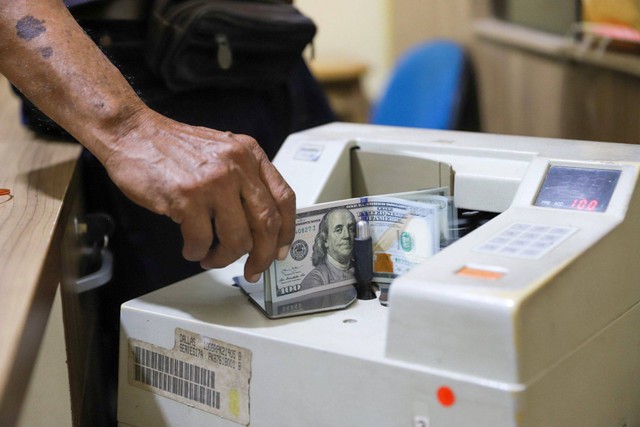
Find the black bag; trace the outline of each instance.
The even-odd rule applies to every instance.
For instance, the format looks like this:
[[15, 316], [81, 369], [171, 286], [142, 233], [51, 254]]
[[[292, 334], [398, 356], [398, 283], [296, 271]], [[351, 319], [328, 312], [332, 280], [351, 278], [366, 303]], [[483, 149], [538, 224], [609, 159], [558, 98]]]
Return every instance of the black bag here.
[[290, 4], [276, 2], [225, 0], [159, 0], [154, 6], [149, 24], [147, 62], [151, 69], [173, 92], [211, 86], [260, 88], [284, 82], [307, 45], [311, 42], [316, 32], [316, 27], [312, 20], [302, 14]]

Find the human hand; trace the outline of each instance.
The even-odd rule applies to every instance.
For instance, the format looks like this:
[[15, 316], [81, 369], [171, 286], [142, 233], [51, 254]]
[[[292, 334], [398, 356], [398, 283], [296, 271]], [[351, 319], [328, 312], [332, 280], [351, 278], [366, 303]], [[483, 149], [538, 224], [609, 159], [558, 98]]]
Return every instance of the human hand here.
[[[245, 254], [249, 254], [244, 270], [244, 277], [254, 283], [275, 258], [284, 259], [294, 235], [295, 215], [295, 195], [253, 138], [175, 122], [147, 109], [141, 109], [124, 129], [113, 148], [102, 160], [114, 183], [134, 202], [156, 213], [166, 215], [179, 224], [184, 240], [183, 255], [187, 260], [200, 261], [202, 268], [217, 268], [226, 266]], [[219, 243], [212, 247], [215, 236]]]

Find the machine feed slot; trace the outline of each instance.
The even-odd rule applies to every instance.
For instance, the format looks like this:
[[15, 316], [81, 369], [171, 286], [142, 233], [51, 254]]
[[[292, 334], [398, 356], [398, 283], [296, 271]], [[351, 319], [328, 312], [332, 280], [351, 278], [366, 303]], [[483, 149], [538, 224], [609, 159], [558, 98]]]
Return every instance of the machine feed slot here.
[[437, 161], [413, 156], [365, 151], [359, 148], [354, 148], [351, 152], [351, 169], [352, 197], [359, 197], [395, 193], [440, 187], [449, 187], [451, 196], [453, 194], [454, 172], [451, 165]]

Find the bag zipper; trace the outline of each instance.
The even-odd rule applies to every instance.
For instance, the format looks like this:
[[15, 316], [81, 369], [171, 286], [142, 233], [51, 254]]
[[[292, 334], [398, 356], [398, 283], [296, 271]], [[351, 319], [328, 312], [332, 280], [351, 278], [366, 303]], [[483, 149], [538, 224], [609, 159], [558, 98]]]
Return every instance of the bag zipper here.
[[215, 39], [218, 46], [217, 53], [217, 60], [219, 67], [223, 70], [227, 70], [232, 67], [233, 61], [233, 56], [231, 48], [229, 44], [229, 40], [225, 34], [216, 34]]

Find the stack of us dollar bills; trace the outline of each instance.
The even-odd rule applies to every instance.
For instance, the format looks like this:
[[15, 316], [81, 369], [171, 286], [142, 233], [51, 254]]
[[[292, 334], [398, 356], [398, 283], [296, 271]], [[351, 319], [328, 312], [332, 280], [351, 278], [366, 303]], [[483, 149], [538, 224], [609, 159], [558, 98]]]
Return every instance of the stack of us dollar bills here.
[[367, 222], [373, 248], [373, 281], [381, 287], [388, 287], [392, 280], [432, 256], [456, 236], [450, 235], [457, 215], [447, 187], [379, 196], [363, 197], [325, 203], [299, 209], [297, 213], [295, 237], [287, 258], [273, 263], [263, 275], [265, 300], [273, 303], [310, 296], [318, 292], [354, 284], [353, 266], [353, 244], [356, 222], [363, 220]]

